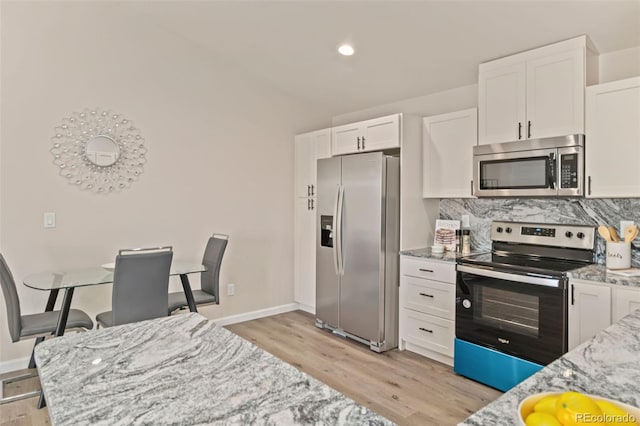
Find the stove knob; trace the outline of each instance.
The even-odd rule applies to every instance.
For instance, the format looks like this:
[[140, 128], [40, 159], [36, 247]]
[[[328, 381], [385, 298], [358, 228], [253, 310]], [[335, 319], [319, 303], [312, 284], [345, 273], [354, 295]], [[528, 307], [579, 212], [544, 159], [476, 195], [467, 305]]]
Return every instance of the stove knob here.
[[507, 227], [505, 231], [510, 234], [512, 232], [512, 228], [508, 227]]
[[496, 230], [498, 233], [502, 233], [503, 232], [503, 228], [501, 227], [497, 227]]
[[568, 238], [572, 238], [573, 234], [571, 231], [566, 231], [565, 236]]
[[576, 234], [577, 238], [582, 239], [585, 237], [585, 234], [581, 232], [579, 232]]

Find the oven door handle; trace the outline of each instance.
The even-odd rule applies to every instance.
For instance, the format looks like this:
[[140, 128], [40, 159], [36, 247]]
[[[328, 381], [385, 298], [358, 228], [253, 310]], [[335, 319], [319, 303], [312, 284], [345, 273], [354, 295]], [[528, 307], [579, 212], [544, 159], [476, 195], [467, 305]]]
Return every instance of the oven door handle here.
[[499, 279], [509, 281], [539, 285], [550, 287], [560, 287], [560, 280], [551, 278], [545, 278], [502, 272], [489, 269], [470, 267], [461, 264], [457, 265], [457, 271], [464, 272], [475, 275]]

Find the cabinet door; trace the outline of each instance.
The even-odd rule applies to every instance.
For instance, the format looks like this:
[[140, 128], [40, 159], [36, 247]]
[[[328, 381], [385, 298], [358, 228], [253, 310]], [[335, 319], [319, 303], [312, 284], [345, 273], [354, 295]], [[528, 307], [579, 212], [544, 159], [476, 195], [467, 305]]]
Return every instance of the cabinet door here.
[[394, 114], [392, 115], [369, 120], [362, 123], [361, 146], [361, 151], [374, 151], [400, 147], [400, 114]]
[[294, 173], [295, 185], [295, 197], [306, 197], [311, 195], [311, 188], [312, 180], [312, 176], [315, 177], [315, 160], [312, 161], [315, 153], [314, 140], [313, 133], [307, 133], [295, 136], [294, 148], [295, 154]]
[[527, 61], [526, 82], [526, 114], [527, 120], [525, 138], [540, 138], [573, 134], [584, 132], [585, 53], [583, 48], [580, 48]]
[[455, 198], [472, 197], [471, 191], [473, 148], [477, 143], [477, 108], [467, 110], [423, 118], [423, 198]]
[[525, 123], [526, 67], [524, 62], [517, 64], [483, 70], [481, 65], [479, 76], [478, 123], [478, 136], [479, 144], [488, 144], [514, 141], [525, 138]]
[[612, 314], [613, 318], [613, 322], [617, 322], [623, 317], [640, 308], [640, 289], [633, 289], [615, 288], [613, 291], [613, 310]]
[[611, 324], [611, 288], [605, 285], [578, 283], [573, 282], [570, 284], [568, 326], [568, 350], [572, 349], [581, 343], [589, 339], [607, 327]]
[[622, 197], [640, 197], [640, 168], [638, 164], [640, 157], [640, 77], [587, 87], [586, 95], [586, 145], [585, 176], [587, 176], [587, 196], [607, 198]]
[[332, 155], [339, 155], [357, 152], [359, 151], [358, 146], [358, 140], [362, 135], [361, 123], [353, 123], [345, 125], [332, 128]]
[[294, 300], [303, 305], [309, 310], [315, 310], [315, 227], [316, 221], [315, 208], [310, 204], [316, 200], [312, 198], [296, 198], [295, 203], [294, 248]]
[[312, 136], [313, 140], [312, 153], [309, 166], [310, 174], [311, 196], [314, 197], [317, 195], [317, 160], [331, 157], [331, 128], [321, 130], [314, 132]]

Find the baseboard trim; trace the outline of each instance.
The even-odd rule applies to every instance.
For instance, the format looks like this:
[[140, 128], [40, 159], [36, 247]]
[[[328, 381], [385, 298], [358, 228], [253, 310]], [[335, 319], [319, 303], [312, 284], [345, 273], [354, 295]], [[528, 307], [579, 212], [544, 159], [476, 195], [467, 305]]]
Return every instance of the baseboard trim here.
[[224, 326], [247, 321], [279, 314], [294, 311], [302, 308], [298, 303], [289, 303], [291, 304], [282, 305], [264, 309], [218, 318], [213, 318], [212, 321], [219, 325]]
[[6, 373], [18, 370], [27, 369], [30, 358], [28, 356], [23, 358], [18, 358], [0, 362], [0, 374]]
[[315, 315], [315, 307], [310, 306], [305, 304], [299, 303], [298, 304], [298, 309], [304, 311], [313, 315]]

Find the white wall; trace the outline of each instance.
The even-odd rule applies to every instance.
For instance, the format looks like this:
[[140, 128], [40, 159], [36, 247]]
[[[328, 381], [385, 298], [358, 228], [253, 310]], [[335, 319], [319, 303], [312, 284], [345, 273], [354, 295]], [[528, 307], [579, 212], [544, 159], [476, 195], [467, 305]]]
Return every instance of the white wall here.
[[[221, 317], [293, 302], [293, 134], [329, 125], [329, 113], [301, 103], [252, 81], [189, 43], [144, 23], [127, 20], [109, 3], [79, 2], [44, 2], [36, 3], [2, 2], [1, 39], [2, 75], [0, 153], [1, 250], [10, 265], [18, 285], [23, 314], [43, 311], [47, 294], [21, 285], [24, 275], [43, 270], [73, 268], [113, 261], [118, 248], [172, 244], [175, 259], [200, 259], [207, 239], [214, 231], [231, 235], [223, 263], [221, 279], [222, 305], [200, 309], [208, 317]], [[120, 193], [104, 196], [78, 190], [59, 175], [50, 152], [52, 129], [73, 111], [94, 106], [112, 109], [131, 119], [141, 130], [149, 149], [146, 167], [139, 181]], [[110, 309], [110, 286], [77, 289], [72, 305], [92, 315]], [[3, 304], [0, 310], [0, 362], [29, 355], [32, 342], [10, 343]], [[57, 229], [42, 229], [42, 214], [48, 211], [57, 213]], [[227, 297], [225, 289], [228, 282], [236, 283], [236, 296]], [[179, 280], [174, 280], [171, 288], [179, 290]], [[191, 284], [200, 287], [196, 275]]]
[[600, 55], [599, 60], [599, 79], [601, 83], [620, 80], [640, 75], [640, 46], [630, 48], [611, 52]]

